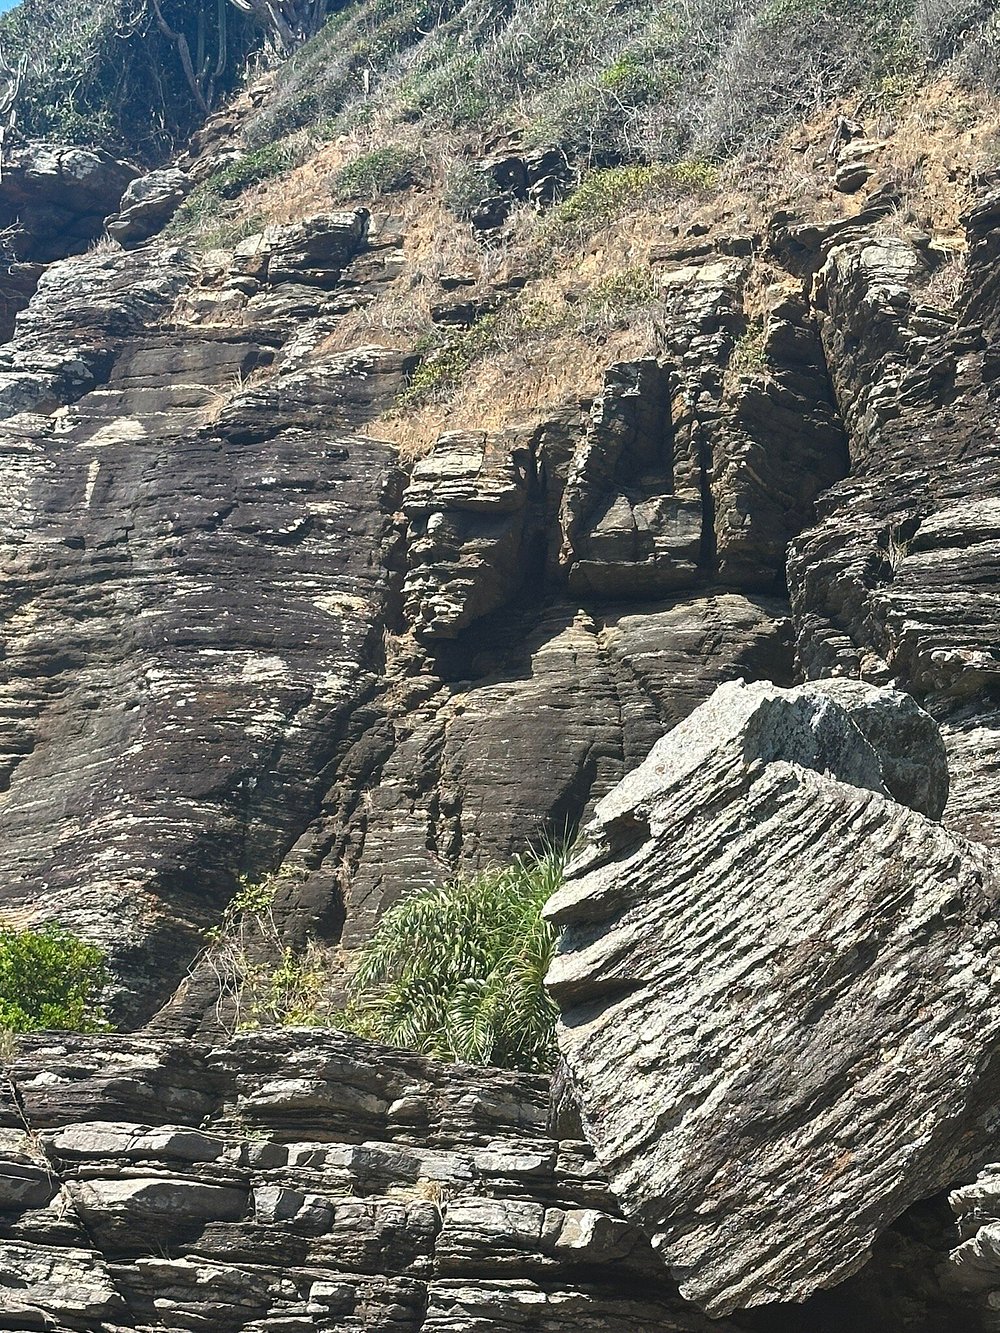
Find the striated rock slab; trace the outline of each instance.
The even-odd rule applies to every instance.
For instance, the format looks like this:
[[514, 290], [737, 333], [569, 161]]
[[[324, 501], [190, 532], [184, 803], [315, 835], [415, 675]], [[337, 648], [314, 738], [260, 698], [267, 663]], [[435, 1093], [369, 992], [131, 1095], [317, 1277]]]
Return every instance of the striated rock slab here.
[[820, 498], [815, 524], [791, 544], [787, 569], [801, 661], [808, 676], [851, 674], [912, 690], [938, 718], [953, 754], [953, 827], [997, 845], [996, 798], [991, 776], [1000, 764], [995, 695], [1000, 673], [1000, 448], [996, 431], [999, 380], [995, 345], [997, 248], [1000, 244], [1000, 197], [994, 185], [967, 214], [968, 265], [957, 314], [930, 306], [924, 291], [929, 274], [927, 254], [901, 237], [855, 235], [831, 245], [815, 278], [813, 298], [833, 387], [848, 432], [852, 474]]
[[366, 940], [381, 913], [407, 890], [445, 880], [455, 864], [469, 870], [505, 860], [546, 837], [563, 838], [668, 729], [709, 696], [716, 684], [728, 679], [791, 678], [790, 623], [780, 602], [728, 594], [666, 604], [595, 607], [593, 614], [558, 605], [546, 610], [535, 623], [503, 622], [476, 638], [478, 677], [437, 691], [407, 709], [408, 731], [399, 723], [394, 747], [352, 826], [358, 849], [346, 895], [345, 942], [353, 946]]
[[524, 550], [527, 506], [535, 479], [534, 460], [529, 444], [512, 431], [494, 438], [481, 432], [443, 435], [431, 456], [415, 463], [402, 505], [408, 520], [407, 573], [404, 588], [404, 611], [418, 636], [425, 638], [453, 637], [470, 624], [509, 601], [523, 581], [529, 561]]
[[949, 1285], [954, 1289], [966, 1294], [972, 1307], [979, 1313], [982, 1333], [994, 1333], [1000, 1326], [1000, 1166], [993, 1162], [985, 1166], [975, 1179], [951, 1192], [949, 1200], [957, 1225], [957, 1244], [950, 1255], [946, 1274]]
[[649, 1234], [689, 1296], [713, 1316], [775, 1300], [798, 1301], [860, 1269], [878, 1235], [913, 1202], [939, 1191], [985, 1158], [1000, 1124], [1000, 1070], [994, 1056], [1000, 1025], [1000, 933], [995, 912], [1000, 876], [985, 851], [933, 823], [947, 797], [944, 749], [931, 720], [906, 696], [850, 682], [821, 682], [785, 692], [768, 685], [727, 684], [653, 749], [648, 759], [599, 804], [587, 841], [547, 913], [563, 934], [547, 983], [561, 1008], [560, 1043], [579, 1095], [589, 1136], [626, 1213]]
[[4, 825], [2, 911], [20, 923], [55, 919], [104, 945], [123, 984], [114, 1015], [139, 1022], [169, 995], [241, 872], [256, 875], [275, 864], [307, 825], [355, 711], [376, 691], [401, 479], [390, 448], [359, 433], [364, 421], [402, 383], [402, 358], [377, 351], [282, 364], [272, 383], [246, 386], [245, 379], [273, 364], [277, 349], [267, 333], [180, 328], [170, 320], [175, 300], [193, 279], [197, 261], [181, 248], [94, 253], [50, 267], [0, 358], [0, 606], [5, 670], [0, 692], [0, 816]]
[[193, 187], [193, 182], [187, 174], [176, 168], [164, 168], [137, 178], [130, 183], [121, 200], [118, 211], [106, 219], [106, 230], [109, 236], [124, 246], [139, 244], [159, 232], [172, 217]]

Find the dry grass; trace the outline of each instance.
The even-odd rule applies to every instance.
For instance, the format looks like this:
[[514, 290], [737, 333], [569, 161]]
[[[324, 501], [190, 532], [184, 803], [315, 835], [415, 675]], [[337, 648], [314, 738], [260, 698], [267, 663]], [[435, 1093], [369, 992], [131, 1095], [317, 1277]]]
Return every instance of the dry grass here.
[[[662, 352], [654, 311], [633, 311], [627, 321], [586, 321], [579, 314], [589, 291], [626, 270], [647, 267], [651, 248], [685, 237], [697, 223], [715, 235], [765, 233], [775, 210], [788, 209], [805, 218], [851, 216], [865, 207], [867, 189], [848, 196], [834, 190], [830, 143], [836, 113], [828, 110], [792, 130], [769, 152], [732, 161], [721, 168], [717, 189], [639, 206], [587, 236], [559, 232], [550, 214], [519, 206], [501, 231], [484, 240], [446, 209], [443, 200], [448, 166], [468, 155], [469, 143], [449, 131], [420, 142], [416, 130], [378, 112], [370, 123], [313, 148], [302, 165], [247, 190], [239, 200], [239, 216], [259, 222], [285, 224], [339, 207], [331, 192], [331, 180], [342, 166], [391, 141], [419, 149], [426, 169], [424, 184], [374, 203], [374, 211], [398, 216], [405, 239], [405, 264], [399, 278], [374, 289], [373, 299], [344, 317], [316, 352], [342, 352], [372, 342], [406, 351], [435, 338], [431, 306], [450, 299], [439, 284], [446, 274], [468, 275], [477, 298], [501, 287], [501, 310], [486, 353], [473, 359], [466, 374], [427, 401], [393, 409], [372, 426], [377, 434], [394, 442], [406, 460], [427, 454], [441, 432], [458, 429], [498, 429], [539, 419], [559, 402], [588, 399], [599, 388], [605, 368], [615, 360]], [[875, 171], [869, 189], [890, 182], [900, 194], [900, 208], [881, 225], [887, 229], [922, 228], [957, 259], [941, 268], [928, 285], [928, 297], [947, 305], [957, 290], [963, 244], [959, 216], [967, 201], [970, 170], [996, 157], [1000, 133], [1000, 109], [984, 95], [960, 90], [945, 80], [923, 88], [889, 112], [874, 112], [847, 101], [836, 110], [859, 120], [877, 147], [869, 159]], [[792, 290], [798, 281], [761, 254], [753, 259], [744, 297], [749, 320], [762, 322], [781, 290]], [[550, 311], [551, 318], [517, 319], [516, 310]], [[521, 292], [505, 289], [515, 277], [530, 275]], [[219, 411], [243, 385], [220, 397]]]

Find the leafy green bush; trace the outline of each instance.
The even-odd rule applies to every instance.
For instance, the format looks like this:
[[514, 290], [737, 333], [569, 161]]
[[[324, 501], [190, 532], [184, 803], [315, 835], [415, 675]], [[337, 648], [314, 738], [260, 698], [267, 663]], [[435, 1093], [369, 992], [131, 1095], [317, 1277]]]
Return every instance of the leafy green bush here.
[[416, 183], [419, 176], [420, 158], [414, 149], [400, 144], [389, 144], [384, 147], [362, 155], [348, 163], [334, 175], [333, 192], [336, 199], [372, 198], [404, 189]]
[[566, 853], [552, 850], [537, 859], [520, 858], [507, 868], [488, 871], [415, 894], [388, 910], [361, 957], [351, 983], [352, 1000], [345, 1014], [345, 1026], [365, 1037], [444, 1059], [496, 1065], [530, 1071], [547, 1069], [553, 1064], [556, 1008], [542, 985], [556, 946], [553, 929], [542, 919], [541, 910], [561, 882]]
[[264, 145], [295, 130], [326, 121], [338, 115], [352, 98], [364, 97], [366, 86], [374, 86], [396, 57], [422, 41], [428, 33], [446, 25], [451, 14], [462, 8], [463, 0], [367, 0], [363, 3], [347, 4], [333, 13], [317, 36], [279, 69], [274, 94], [246, 129], [251, 146]]
[[101, 996], [108, 979], [105, 956], [100, 949], [52, 925], [36, 931], [0, 927], [0, 1031], [19, 1032], [53, 1029], [86, 1032], [106, 1030], [107, 1025], [101, 1005]]
[[287, 143], [282, 140], [247, 153], [213, 173], [205, 182], [203, 188], [208, 194], [225, 199], [234, 199], [251, 186], [261, 183], [296, 165], [300, 155]]
[[446, 400], [475, 364], [488, 356], [525, 347], [530, 339], [550, 336], [568, 323], [568, 310], [537, 298], [521, 297], [482, 317], [469, 329], [439, 329], [418, 341], [414, 349], [422, 358], [397, 404], [401, 407], [412, 407]]
[[436, 331], [417, 341], [414, 350], [421, 358], [398, 402], [399, 407], [415, 407], [429, 402], [440, 401], [456, 388], [477, 360], [489, 351], [496, 317], [488, 314], [478, 321], [472, 328]]
[[727, 369], [727, 378], [731, 381], [741, 376], [756, 376], [766, 374], [769, 364], [766, 348], [765, 330], [762, 323], [754, 323], [749, 325], [741, 336], [736, 340]]
[[227, 206], [250, 187], [270, 179], [299, 164], [301, 151], [285, 141], [247, 153], [217, 170], [192, 192], [176, 212], [165, 233], [168, 237], [199, 242], [203, 248], [233, 245], [262, 226], [258, 218], [239, 217], [239, 210]]
[[649, 310], [658, 299], [659, 291], [654, 274], [648, 267], [635, 265], [608, 275], [596, 282], [585, 295], [581, 306], [578, 327], [585, 333], [616, 327], [624, 327], [632, 323], [639, 312]]
[[483, 200], [489, 197], [492, 192], [491, 185], [481, 170], [467, 163], [458, 162], [450, 165], [445, 175], [444, 198], [445, 206], [458, 217], [465, 219], [471, 218]]

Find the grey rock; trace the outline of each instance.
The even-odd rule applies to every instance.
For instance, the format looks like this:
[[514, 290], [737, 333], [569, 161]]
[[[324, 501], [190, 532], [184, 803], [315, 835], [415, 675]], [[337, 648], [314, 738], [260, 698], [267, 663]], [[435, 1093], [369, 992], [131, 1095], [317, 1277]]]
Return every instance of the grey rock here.
[[[547, 983], [563, 1014], [559, 1032], [590, 1138], [628, 1217], [644, 1229], [681, 1282], [681, 1291], [714, 1316], [774, 1300], [800, 1300], [862, 1267], [877, 1236], [910, 1204], [943, 1188], [987, 1152], [997, 1125], [998, 1079], [987, 1056], [1000, 1021], [991, 975], [1000, 957], [1000, 937], [988, 907], [998, 889], [997, 869], [983, 851], [887, 796], [890, 782], [900, 781], [890, 711], [925, 741], [908, 759], [940, 771], [940, 751], [907, 699], [869, 687], [820, 682], [793, 691], [732, 683], [675, 728], [599, 806], [583, 847], [546, 913], [563, 933]], [[942, 793], [931, 784], [916, 795], [939, 807]]]
[[404, 610], [417, 635], [424, 638], [453, 637], [468, 625], [512, 599], [522, 583], [527, 562], [524, 553], [526, 508], [534, 479], [534, 461], [529, 447], [515, 433], [489, 438], [484, 434], [443, 435], [431, 456], [415, 463], [402, 505], [409, 522]]
[[[552, 1138], [547, 1128], [547, 1083], [543, 1078], [445, 1065], [329, 1031], [286, 1029], [248, 1033], [216, 1046], [144, 1036], [26, 1037], [8, 1070], [16, 1102], [0, 1096], [5, 1152], [11, 1152], [21, 1115], [44, 1145], [70, 1221], [82, 1222], [75, 1247], [57, 1241], [60, 1225], [54, 1212], [37, 1214], [30, 1240], [0, 1241], [0, 1318], [23, 1328], [135, 1330], [204, 1327], [242, 1333], [340, 1328], [372, 1333], [543, 1328], [549, 1333], [670, 1333], [708, 1329], [707, 1321], [681, 1300], [642, 1236], [621, 1219], [586, 1144]], [[204, 1128], [178, 1126], [175, 1115], [136, 1123], [104, 1118], [121, 1103], [156, 1105], [158, 1086], [178, 1085], [196, 1082], [206, 1097], [191, 1114]], [[215, 1162], [191, 1150], [205, 1139], [226, 1145]], [[136, 1144], [146, 1144], [160, 1159], [136, 1157]]]
[[82, 252], [101, 234], [105, 217], [116, 210], [126, 188], [135, 175], [135, 168], [98, 149], [52, 143], [19, 141], [5, 144], [3, 179], [0, 183], [0, 226], [13, 229], [13, 243], [18, 259], [45, 263]]
[[158, 233], [169, 221], [193, 187], [192, 179], [177, 168], [165, 168], [147, 174], [132, 181], [122, 197], [118, 212], [106, 218], [106, 231], [110, 237], [125, 246], [141, 243]]
[[956, 829], [996, 843], [996, 803], [990, 778], [999, 756], [992, 693], [999, 670], [995, 571], [1000, 540], [994, 361], [988, 349], [996, 308], [995, 262], [1000, 225], [995, 192], [980, 199], [967, 218], [970, 260], [963, 303], [970, 314], [957, 324], [929, 322], [921, 290], [927, 274], [927, 257], [904, 238], [858, 236], [831, 246], [815, 281], [814, 299], [833, 386], [849, 435], [853, 475], [824, 495], [815, 524], [791, 544], [788, 571], [801, 659], [808, 675], [852, 675], [890, 681], [914, 693], [934, 715], [954, 753], [952, 788]]

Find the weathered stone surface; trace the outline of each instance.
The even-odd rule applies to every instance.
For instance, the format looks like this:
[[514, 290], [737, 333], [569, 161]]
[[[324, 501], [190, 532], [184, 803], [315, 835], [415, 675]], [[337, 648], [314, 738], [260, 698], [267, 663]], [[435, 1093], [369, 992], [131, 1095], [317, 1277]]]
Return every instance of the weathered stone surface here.
[[1000, 756], [992, 695], [1000, 672], [1000, 618], [996, 574], [1000, 549], [1000, 458], [997, 434], [997, 367], [990, 341], [996, 307], [995, 256], [1000, 219], [994, 191], [968, 213], [969, 261], [963, 320], [928, 306], [921, 296], [928, 266], [922, 253], [902, 237], [856, 237], [832, 246], [816, 279], [815, 302], [834, 389], [849, 435], [852, 476], [829, 491], [817, 507], [818, 522], [791, 546], [788, 571], [802, 662], [809, 675], [848, 674], [896, 684], [915, 693], [933, 713], [954, 751], [952, 798], [956, 829], [996, 843], [996, 802], [991, 778]]
[[415, 464], [402, 504], [409, 521], [404, 611], [416, 634], [422, 637], [453, 637], [474, 621], [510, 601], [523, 582], [530, 560], [525, 550], [527, 506], [534, 484], [534, 460], [529, 443], [513, 433], [489, 438], [484, 433], [448, 435], [438, 441], [433, 454]]
[[20, 260], [47, 262], [83, 252], [102, 230], [105, 218], [117, 209], [125, 189], [136, 174], [134, 168], [99, 149], [88, 149], [73, 145], [22, 141], [5, 145], [3, 178], [0, 182], [0, 227], [12, 228], [12, 242]]
[[614, 367], [607, 373], [604, 392], [595, 401], [585, 435], [570, 467], [562, 497], [560, 517], [562, 540], [559, 561], [572, 593], [595, 597], [645, 597], [696, 584], [700, 577], [703, 520], [701, 495], [675, 478], [667, 379], [662, 367], [653, 360]]
[[[247, 1034], [217, 1047], [145, 1037], [40, 1037], [25, 1039], [12, 1064], [0, 1120], [28, 1126], [44, 1151], [43, 1166], [61, 1195], [60, 1208], [40, 1211], [37, 1199], [0, 1200], [0, 1320], [20, 1328], [83, 1328], [117, 1333], [159, 1327], [242, 1331], [340, 1329], [369, 1333], [479, 1333], [522, 1328], [558, 1333], [707, 1333], [709, 1322], [680, 1299], [640, 1233], [620, 1217], [585, 1143], [553, 1138], [548, 1129], [546, 1080], [498, 1071], [441, 1065], [331, 1032], [297, 1029]], [[157, 1085], [200, 1083], [202, 1100], [190, 1110], [203, 1129], [155, 1120], [131, 1124], [106, 1118], [119, 1102], [155, 1109]]]
[[481, 657], [478, 678], [414, 700], [407, 731], [398, 723], [395, 745], [352, 828], [356, 848], [346, 895], [345, 942], [352, 945], [366, 939], [382, 911], [408, 889], [446, 879], [455, 864], [471, 870], [508, 859], [526, 845], [565, 836], [670, 727], [676, 724], [722, 680], [772, 678], [791, 681], [790, 625], [781, 603], [730, 594], [668, 605], [614, 604], [575, 614], [565, 606], [552, 608], [527, 629], [520, 623], [497, 625], [495, 644], [482, 630], [476, 644]]
[[331, 286], [339, 281], [344, 266], [356, 253], [366, 238], [369, 222], [368, 210], [360, 209], [341, 213], [318, 215], [288, 226], [271, 226], [240, 244], [235, 251], [234, 268], [245, 275], [273, 284], [292, 282], [308, 285]]
[[163, 327], [195, 264], [182, 250], [151, 247], [140, 252], [95, 254], [53, 266], [0, 358], [0, 408], [8, 416], [1, 443], [5, 679], [0, 714], [4, 857], [3, 910], [21, 921], [55, 918], [104, 944], [128, 987], [121, 1010], [139, 1018], [165, 999], [198, 948], [198, 931], [230, 894], [236, 873], [275, 862], [306, 826], [352, 714], [372, 693], [386, 611], [398, 477], [390, 449], [356, 432], [378, 401], [401, 383], [400, 359], [376, 352], [283, 366], [273, 385], [239, 389], [242, 378], [274, 360], [274, 345], [251, 335]]
[[[944, 1187], [986, 1155], [998, 1126], [1000, 1078], [990, 1057], [1000, 1024], [995, 985], [1000, 939], [993, 911], [1000, 879], [987, 854], [887, 796], [890, 791], [934, 811], [944, 802], [939, 782], [910, 782], [916, 763], [941, 776], [941, 753], [911, 700], [854, 684], [820, 682], [788, 692], [766, 685], [727, 685], [655, 747], [648, 759], [599, 805], [585, 846], [546, 912], [563, 933], [548, 984], [562, 1011], [560, 1041], [581, 1101], [586, 1128], [628, 1216], [643, 1227], [681, 1282], [681, 1291], [714, 1315], [773, 1300], [799, 1300], [859, 1269], [877, 1235], [911, 1203]], [[898, 709], [899, 731], [884, 720]]]
[[170, 220], [193, 186], [191, 178], [177, 168], [165, 168], [147, 174], [132, 181], [122, 197], [118, 211], [106, 219], [106, 231], [111, 238], [126, 246], [137, 244], [157, 234]]

